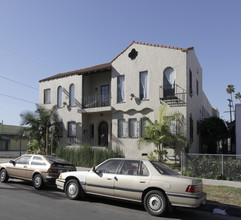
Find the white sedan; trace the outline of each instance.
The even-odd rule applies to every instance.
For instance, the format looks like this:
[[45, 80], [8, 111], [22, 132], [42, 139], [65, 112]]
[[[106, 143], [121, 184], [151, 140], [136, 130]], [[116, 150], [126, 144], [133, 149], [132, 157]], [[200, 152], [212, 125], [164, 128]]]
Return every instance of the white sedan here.
[[121, 199], [143, 203], [146, 211], [155, 216], [161, 216], [172, 206], [190, 207], [195, 208], [205, 203], [206, 199], [206, 194], [203, 190], [202, 180], [182, 176], [177, 173], [160, 162], [145, 160], [134, 160], [119, 158], [109, 159], [88, 171], [79, 171], [62, 173], [56, 181], [57, 188], [64, 190], [69, 199], [77, 199], [87, 194], [93, 194], [112, 198]]

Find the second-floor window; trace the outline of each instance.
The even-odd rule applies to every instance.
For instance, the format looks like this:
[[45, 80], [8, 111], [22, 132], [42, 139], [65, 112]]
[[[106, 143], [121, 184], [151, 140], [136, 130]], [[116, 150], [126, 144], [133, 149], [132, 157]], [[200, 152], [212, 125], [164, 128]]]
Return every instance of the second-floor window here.
[[117, 84], [118, 82], [117, 89], [117, 102], [124, 102], [125, 100], [125, 76], [120, 76], [119, 75], [118, 80]]
[[148, 72], [146, 71], [144, 72], [140, 72], [140, 100], [144, 100], [149, 98], [148, 89]]
[[51, 90], [49, 89], [45, 89], [44, 92], [44, 104], [50, 104], [51, 102], [51, 98], [50, 94]]
[[63, 106], [62, 97], [62, 88], [60, 85], [57, 90], [57, 107], [60, 108]]
[[71, 107], [75, 106], [75, 85], [73, 84], [71, 84], [69, 90], [69, 104]]

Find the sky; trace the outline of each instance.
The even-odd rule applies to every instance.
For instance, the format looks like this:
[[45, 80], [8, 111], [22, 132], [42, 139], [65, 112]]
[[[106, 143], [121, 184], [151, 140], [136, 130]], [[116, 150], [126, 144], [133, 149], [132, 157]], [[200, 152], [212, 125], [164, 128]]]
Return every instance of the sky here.
[[[212, 106], [218, 108], [221, 118], [229, 121], [229, 113], [225, 112], [229, 110], [227, 99], [231, 97], [226, 92], [227, 85], [232, 84], [235, 88], [235, 92], [241, 92], [241, 72], [240, 68], [241, 60], [241, 0], [120, 0], [0, 0], [0, 122], [9, 125], [21, 125], [20, 114], [29, 111], [36, 111], [36, 105], [39, 101], [39, 80], [56, 74], [79, 69], [103, 63], [109, 62], [123, 50], [133, 41], [177, 47], [193, 47], [203, 71], [203, 89]], [[237, 99], [234, 103], [240, 103]]]

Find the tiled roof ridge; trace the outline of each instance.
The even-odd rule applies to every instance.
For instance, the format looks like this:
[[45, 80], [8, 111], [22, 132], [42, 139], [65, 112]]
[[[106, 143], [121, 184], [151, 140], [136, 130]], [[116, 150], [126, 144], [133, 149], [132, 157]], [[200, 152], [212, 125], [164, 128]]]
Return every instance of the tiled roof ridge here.
[[189, 50], [190, 50], [194, 49], [193, 45], [192, 47], [183, 48], [171, 46], [168, 46], [156, 44], [149, 44], [151, 43], [138, 42], [134, 41], [132, 42], [137, 44], [150, 46], [159, 47], [171, 49], [180, 50], [184, 51]]
[[171, 49], [180, 50], [184, 52], [189, 51], [187, 50], [192, 50], [194, 49], [193, 45], [192, 47], [183, 48], [170, 46], [166, 46], [157, 44], [146, 43], [142, 42], [138, 42], [133, 40], [131, 44], [130, 44], [120, 53], [111, 61], [111, 63], [115, 60], [128, 49], [131, 45], [136, 44], [150, 46], [159, 47]]
[[81, 75], [81, 74], [90, 72], [100, 70], [106, 69], [110, 69], [111, 67], [111, 62], [107, 62], [107, 63], [95, 65], [88, 67], [76, 70], [66, 72], [57, 74], [41, 80], [38, 82], [41, 82], [50, 80], [58, 78], [61, 78], [73, 75]]
[[142, 42], [137, 42], [133, 40], [131, 44], [130, 44], [120, 53], [113, 59], [109, 62], [88, 67], [76, 70], [57, 74], [46, 78], [39, 81], [40, 82], [46, 81], [58, 78], [61, 78], [73, 75], [81, 75], [81, 74], [90, 72], [97, 71], [105, 69], [110, 69], [112, 65], [111, 65], [113, 61], [114, 61], [122, 54], [131, 46], [134, 44], [136, 44], [150, 46], [165, 48], [179, 50], [185, 52], [189, 50], [193, 50], [194, 49], [193, 45], [192, 47], [183, 48], [170, 46], [166, 46], [157, 44], [146, 43]]

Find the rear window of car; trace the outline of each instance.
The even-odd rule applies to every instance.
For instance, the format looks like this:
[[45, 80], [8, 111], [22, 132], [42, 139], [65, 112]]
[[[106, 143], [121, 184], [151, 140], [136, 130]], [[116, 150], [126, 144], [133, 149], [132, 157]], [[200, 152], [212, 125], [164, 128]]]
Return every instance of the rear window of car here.
[[75, 166], [67, 161], [63, 159], [57, 157], [51, 156], [45, 156], [45, 158], [53, 165], [51, 166], [59, 167], [74, 168]]
[[31, 164], [32, 165], [34, 165], [45, 166], [46, 164], [41, 157], [35, 156], [34, 156], [32, 161]]
[[179, 173], [168, 167], [162, 163], [154, 161], [151, 161], [151, 162], [156, 169], [160, 174], [173, 176], [174, 175], [180, 175]]

